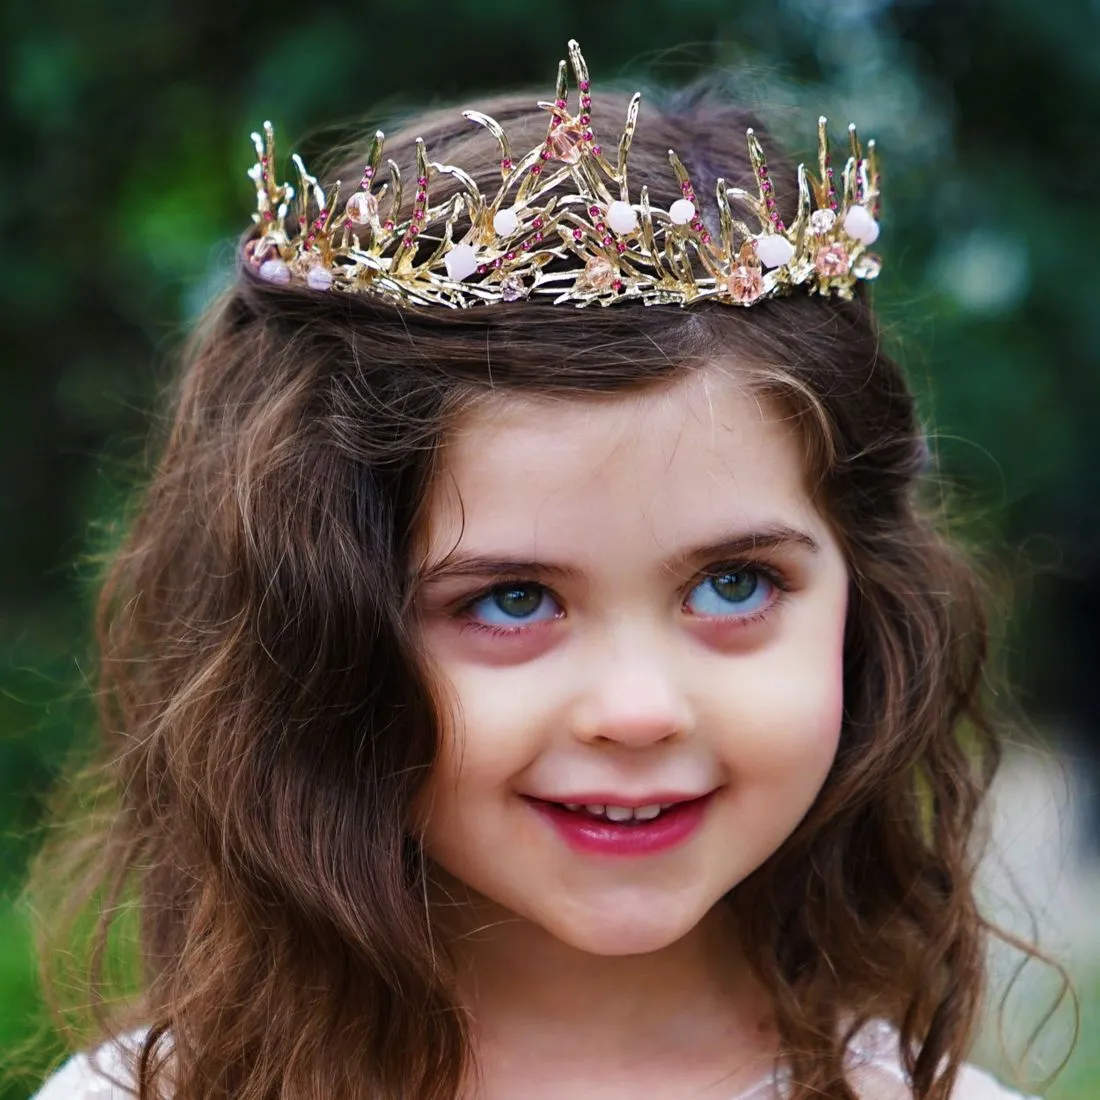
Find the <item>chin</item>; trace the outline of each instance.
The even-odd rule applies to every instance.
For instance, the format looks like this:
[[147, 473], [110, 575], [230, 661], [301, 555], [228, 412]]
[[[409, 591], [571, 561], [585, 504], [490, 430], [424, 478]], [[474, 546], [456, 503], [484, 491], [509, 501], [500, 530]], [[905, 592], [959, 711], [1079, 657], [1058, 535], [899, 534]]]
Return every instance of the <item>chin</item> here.
[[597, 956], [622, 956], [647, 954], [663, 950], [689, 934], [702, 918], [702, 913], [696, 920], [686, 919], [684, 914], [670, 915], [668, 920], [660, 920], [657, 914], [650, 913], [641, 919], [610, 919], [588, 915], [582, 920], [561, 920], [545, 919], [539, 921], [544, 930], [569, 947]]

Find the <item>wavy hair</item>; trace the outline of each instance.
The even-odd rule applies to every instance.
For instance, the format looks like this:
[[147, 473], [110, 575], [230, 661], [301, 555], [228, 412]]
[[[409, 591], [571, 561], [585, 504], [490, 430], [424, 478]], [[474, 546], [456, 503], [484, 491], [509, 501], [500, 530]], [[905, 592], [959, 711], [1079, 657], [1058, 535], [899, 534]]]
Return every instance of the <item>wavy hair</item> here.
[[[946, 1100], [973, 1039], [986, 994], [985, 950], [991, 933], [1040, 958], [1038, 949], [989, 924], [974, 899], [985, 798], [1001, 756], [1001, 738], [982, 698], [989, 636], [977, 574], [938, 526], [927, 494], [929, 455], [911, 393], [897, 365], [884, 353], [869, 304], [797, 294], [741, 310], [718, 305], [574, 310], [530, 301], [466, 311], [397, 309], [370, 299], [266, 284], [244, 267], [188, 345], [157, 462], [105, 576], [98, 611], [101, 735], [59, 831], [33, 868], [44, 978], [60, 1022], [67, 990], [96, 1009], [83, 1041], [146, 1025], [138, 1076], [142, 1100], [170, 1092], [178, 1100], [455, 1100], [476, 1058], [445, 945], [436, 942], [425, 901], [431, 868], [405, 823], [437, 751], [438, 711], [414, 629], [412, 548], [450, 425], [488, 392], [554, 394], [571, 400], [642, 388], [722, 360], [798, 421], [817, 502], [838, 533], [850, 572], [842, 733], [836, 761], [811, 811], [779, 850], [730, 893], [750, 963], [774, 999], [782, 1051], [800, 1099], [856, 1100], [842, 1061], [848, 1036], [873, 1016], [896, 1024], [916, 1100]], [[665, 153], [675, 146], [701, 194], [713, 193], [717, 175], [744, 186], [752, 180], [742, 134], [756, 119], [702, 96], [646, 107], [632, 147], [632, 180], [664, 207], [680, 196]], [[445, 162], [490, 166], [475, 178], [489, 187], [496, 145], [449, 114], [427, 114], [389, 139], [388, 152], [410, 164], [416, 134]], [[476, 105], [534, 146], [544, 125], [519, 95]], [[137, 961], [128, 993], [112, 998], [107, 977], [118, 955]], [[609, 131], [625, 115], [625, 97], [603, 96], [595, 120]], [[74, 978], [54, 971], [79, 937], [90, 965]], [[777, 194], [794, 198], [794, 172], [776, 160]], [[332, 178], [355, 179], [365, 151], [357, 148]]]

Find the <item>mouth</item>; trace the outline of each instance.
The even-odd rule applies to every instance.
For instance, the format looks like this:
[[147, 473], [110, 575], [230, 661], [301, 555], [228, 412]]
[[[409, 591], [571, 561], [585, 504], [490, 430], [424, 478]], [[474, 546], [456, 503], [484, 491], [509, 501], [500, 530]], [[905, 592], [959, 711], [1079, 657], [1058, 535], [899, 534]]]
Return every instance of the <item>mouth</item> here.
[[701, 827], [715, 791], [705, 795], [667, 802], [651, 802], [634, 806], [616, 805], [608, 802], [564, 803], [525, 796], [525, 800], [573, 850], [595, 854], [618, 855], [640, 855], [654, 853], [682, 844]]

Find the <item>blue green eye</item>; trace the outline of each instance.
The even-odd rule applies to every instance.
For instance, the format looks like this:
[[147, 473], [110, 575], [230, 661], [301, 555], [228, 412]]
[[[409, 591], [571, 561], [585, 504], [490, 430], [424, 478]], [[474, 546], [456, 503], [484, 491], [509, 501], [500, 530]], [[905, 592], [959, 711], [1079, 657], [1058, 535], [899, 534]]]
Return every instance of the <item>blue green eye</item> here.
[[750, 615], [767, 607], [773, 597], [775, 584], [758, 570], [745, 567], [706, 577], [693, 591], [686, 603], [688, 609], [697, 614], [713, 617], [734, 617]]
[[542, 585], [519, 583], [497, 587], [469, 607], [469, 614], [480, 622], [495, 626], [509, 626], [545, 621], [557, 617], [558, 609]]

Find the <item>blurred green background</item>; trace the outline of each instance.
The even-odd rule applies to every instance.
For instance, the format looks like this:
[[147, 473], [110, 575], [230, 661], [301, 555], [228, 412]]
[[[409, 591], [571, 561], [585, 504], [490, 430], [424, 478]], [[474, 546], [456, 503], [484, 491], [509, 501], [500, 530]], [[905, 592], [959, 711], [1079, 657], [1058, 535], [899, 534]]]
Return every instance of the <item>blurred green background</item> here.
[[[521, 84], [547, 98], [568, 37], [580, 38], [598, 86], [677, 85], [714, 70], [763, 113], [791, 153], [812, 158], [816, 114], [829, 114], [838, 142], [850, 118], [879, 143], [885, 169], [885, 271], [874, 293], [889, 336], [906, 361], [935, 431], [933, 445], [977, 532], [1008, 571], [1025, 578], [1009, 635], [1012, 674], [1035, 727], [1061, 747], [1082, 781], [1068, 813], [1086, 841], [1098, 835], [1094, 763], [1100, 755], [1100, 422], [1100, 219], [1100, 4], [1091, 0], [647, 0], [640, 2], [465, 0], [345, 4], [190, 0], [27, 0], [0, 6], [0, 313], [2, 317], [0, 419], [0, 1058], [39, 1015], [25, 916], [14, 902], [41, 817], [43, 797], [70, 746], [94, 735], [88, 692], [94, 551], [145, 467], [147, 429], [180, 336], [232, 270], [232, 244], [253, 208], [249, 132], [270, 117], [287, 147], [317, 151], [324, 124], [381, 122], [417, 105], [459, 103], [468, 95]], [[1100, 1097], [1100, 980], [1092, 964], [1078, 962], [1086, 1018], [1078, 1054], [1048, 1096], [1068, 1100]], [[1099, 911], [1094, 944], [1072, 945], [1084, 961], [1100, 955]]]

